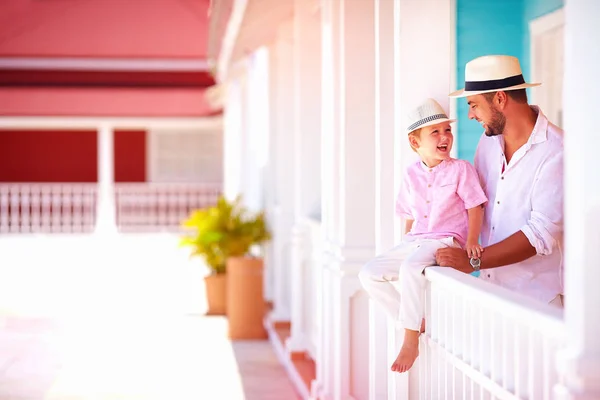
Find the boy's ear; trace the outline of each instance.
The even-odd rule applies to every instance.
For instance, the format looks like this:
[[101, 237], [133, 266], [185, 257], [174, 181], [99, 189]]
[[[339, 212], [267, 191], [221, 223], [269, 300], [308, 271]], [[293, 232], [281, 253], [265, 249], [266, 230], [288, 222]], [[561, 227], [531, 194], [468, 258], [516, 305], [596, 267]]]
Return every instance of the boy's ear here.
[[409, 137], [408, 137], [410, 145], [414, 148], [418, 148], [419, 146], [419, 142], [417, 138], [413, 135], [409, 135]]

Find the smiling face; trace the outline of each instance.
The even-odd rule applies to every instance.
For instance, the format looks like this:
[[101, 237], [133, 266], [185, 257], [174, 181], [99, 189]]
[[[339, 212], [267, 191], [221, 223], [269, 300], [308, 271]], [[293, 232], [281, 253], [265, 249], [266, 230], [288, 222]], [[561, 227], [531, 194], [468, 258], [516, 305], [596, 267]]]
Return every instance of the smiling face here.
[[453, 143], [453, 135], [451, 129], [450, 123], [445, 122], [438, 124], [421, 128], [419, 132], [414, 132], [409, 135], [409, 141], [414, 150], [418, 153], [422, 160], [427, 166], [432, 167], [436, 166], [442, 161], [449, 158]]
[[468, 115], [469, 119], [475, 119], [481, 124], [484, 129], [487, 136], [494, 136], [503, 134], [506, 123], [506, 117], [496, 106], [493, 101], [495, 93], [489, 94], [481, 94], [467, 97], [467, 101], [469, 106], [469, 110]]

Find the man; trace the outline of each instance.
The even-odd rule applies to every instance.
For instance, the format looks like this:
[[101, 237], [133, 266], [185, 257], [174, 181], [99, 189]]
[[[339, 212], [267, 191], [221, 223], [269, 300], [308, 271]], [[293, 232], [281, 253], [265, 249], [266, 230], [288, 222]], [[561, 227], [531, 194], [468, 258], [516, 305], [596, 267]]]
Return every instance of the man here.
[[475, 167], [488, 200], [485, 209], [481, 240], [484, 250], [479, 259], [469, 258], [464, 250], [450, 247], [437, 250], [436, 263], [467, 273], [480, 270], [481, 278], [527, 295], [546, 303], [562, 306], [562, 259], [563, 219], [563, 131], [550, 123], [539, 108], [528, 104], [526, 88], [540, 85], [525, 82], [518, 59], [508, 56], [483, 56], [475, 59], [466, 64], [464, 89], [451, 93], [449, 97], [466, 97], [469, 107], [468, 117], [482, 123], [484, 130], [476, 151]]

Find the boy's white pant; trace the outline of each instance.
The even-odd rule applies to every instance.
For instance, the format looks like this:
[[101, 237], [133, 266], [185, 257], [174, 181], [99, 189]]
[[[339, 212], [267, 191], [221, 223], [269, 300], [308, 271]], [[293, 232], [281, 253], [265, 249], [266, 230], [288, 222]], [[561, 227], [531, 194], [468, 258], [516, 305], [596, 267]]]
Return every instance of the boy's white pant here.
[[[426, 267], [436, 265], [435, 254], [439, 248], [450, 247], [458, 247], [453, 237], [442, 239], [422, 239], [409, 242], [404, 242], [391, 250], [376, 257], [363, 266], [359, 274], [359, 278], [364, 288], [372, 299], [382, 306], [399, 327], [412, 330], [419, 331], [424, 314], [424, 301], [426, 282], [423, 272]], [[392, 283], [399, 280], [399, 290]]]

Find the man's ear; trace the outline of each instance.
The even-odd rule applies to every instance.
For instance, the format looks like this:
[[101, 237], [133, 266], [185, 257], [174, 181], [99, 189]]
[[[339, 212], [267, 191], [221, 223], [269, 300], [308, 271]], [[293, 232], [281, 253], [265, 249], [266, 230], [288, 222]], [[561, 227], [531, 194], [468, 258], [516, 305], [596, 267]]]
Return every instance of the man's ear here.
[[494, 97], [494, 102], [496, 106], [499, 110], [503, 110], [506, 106], [508, 98], [508, 96], [506, 92], [502, 91], [498, 91]]

